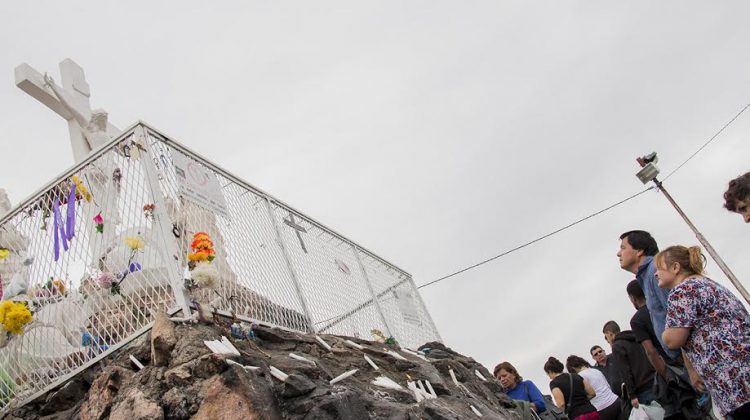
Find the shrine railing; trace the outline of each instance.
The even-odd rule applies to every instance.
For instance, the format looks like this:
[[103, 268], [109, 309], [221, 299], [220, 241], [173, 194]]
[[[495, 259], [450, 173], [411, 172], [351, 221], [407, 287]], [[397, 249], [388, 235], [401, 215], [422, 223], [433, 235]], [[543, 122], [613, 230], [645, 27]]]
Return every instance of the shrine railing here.
[[[372, 328], [393, 336], [403, 345], [414, 347], [440, 337], [409, 274], [298, 211], [227, 172], [141, 121], [0, 218], [0, 280], [5, 292], [0, 309], [0, 410], [32, 400], [131, 341], [150, 327], [156, 311], [176, 312], [196, 303], [209, 304], [220, 312], [245, 320], [297, 331], [371, 337]], [[201, 261], [201, 249], [195, 249], [194, 236], [201, 231], [213, 242], [211, 262]]]

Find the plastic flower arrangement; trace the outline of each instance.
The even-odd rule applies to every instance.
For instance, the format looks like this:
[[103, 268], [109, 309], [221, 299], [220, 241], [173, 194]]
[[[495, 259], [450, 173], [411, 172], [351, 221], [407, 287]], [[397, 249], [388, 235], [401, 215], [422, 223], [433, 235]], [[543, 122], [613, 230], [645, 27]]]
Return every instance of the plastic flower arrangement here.
[[0, 323], [6, 331], [15, 334], [21, 334], [28, 323], [32, 321], [32, 314], [25, 304], [6, 300], [0, 303]]
[[204, 232], [198, 232], [193, 235], [193, 240], [191, 244], [192, 252], [187, 255], [189, 261], [188, 266], [191, 271], [191, 276], [186, 283], [188, 288], [197, 287], [205, 289], [210, 289], [215, 287], [219, 277], [219, 272], [211, 263], [215, 258], [215, 250], [208, 234]]
[[208, 262], [199, 262], [192, 271], [191, 275], [194, 285], [204, 289], [214, 288], [218, 279], [219, 275], [218, 271]]
[[4, 248], [0, 248], [0, 260], [2, 260], [7, 258], [10, 256], [10, 252], [8, 249]]
[[95, 280], [97, 285], [101, 288], [106, 289], [113, 288], [111, 287], [119, 281], [115, 276], [115, 275], [110, 272], [102, 272], [97, 276]]
[[96, 225], [96, 231], [99, 233], [103, 233], [104, 225], [104, 221], [102, 216], [99, 212], [93, 219], [93, 220]]
[[151, 203], [150, 203], [143, 205], [144, 218], [149, 219], [153, 218], [153, 214], [155, 209], [155, 204]]
[[192, 252], [187, 255], [188, 259], [191, 263], [210, 262], [215, 258], [215, 251], [213, 247], [213, 243], [207, 233], [203, 232], [198, 232], [193, 237], [191, 245]]
[[74, 175], [70, 178], [76, 187], [76, 194], [77, 198], [83, 198], [87, 202], [91, 202], [92, 198], [91, 194], [78, 176]]
[[65, 294], [66, 288], [65, 284], [62, 280], [50, 278], [47, 282], [42, 285], [34, 286], [30, 294], [38, 298], [48, 298], [54, 296], [60, 295], [61, 296]]
[[140, 250], [141, 250], [145, 247], [145, 243], [141, 238], [132, 236], [129, 236], [124, 239], [125, 244], [133, 251]]

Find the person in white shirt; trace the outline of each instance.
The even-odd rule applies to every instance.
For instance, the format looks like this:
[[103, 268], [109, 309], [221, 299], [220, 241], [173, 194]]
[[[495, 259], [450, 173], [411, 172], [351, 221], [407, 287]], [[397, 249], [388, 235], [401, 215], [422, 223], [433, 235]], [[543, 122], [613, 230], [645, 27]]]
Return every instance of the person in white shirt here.
[[587, 381], [592, 387], [596, 394], [590, 401], [598, 411], [601, 420], [617, 420], [620, 414], [620, 405], [618, 397], [613, 393], [607, 380], [601, 371], [592, 368], [586, 360], [578, 356], [572, 355], [566, 359], [566, 367], [569, 373], [576, 373]]

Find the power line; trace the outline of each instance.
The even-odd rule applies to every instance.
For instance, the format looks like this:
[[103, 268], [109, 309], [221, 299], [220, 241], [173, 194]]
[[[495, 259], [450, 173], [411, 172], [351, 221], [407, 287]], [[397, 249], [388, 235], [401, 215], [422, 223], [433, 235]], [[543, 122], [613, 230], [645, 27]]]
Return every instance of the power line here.
[[[526, 247], [556, 234], [620, 205], [630, 200], [635, 198], [648, 191], [654, 189], [654, 187], [650, 187], [596, 212], [556, 230], [490, 258], [440, 278], [421, 285], [416, 288], [420, 289], [447, 279], [497, 259]], [[712, 142], [728, 127], [750, 107], [750, 103], [748, 103], [701, 146], [685, 160], [674, 169], [665, 177], [663, 182], [670, 178], [673, 174], [679, 170]]]
[[416, 287], [420, 289], [439, 282], [477, 267], [514, 252], [554, 235], [611, 209], [637, 197], [650, 190], [654, 189], [654, 187], [649, 187], [639, 192], [585, 217], [577, 220], [567, 225], [530, 241], [506, 251], [502, 253], [460, 270], [440, 278]]
[[750, 102], [741, 109], [741, 110], [710, 138], [690, 156], [667, 175], [662, 182], [663, 182], [670, 178], [676, 171], [680, 169], [691, 160], [714, 140], [730, 125], [750, 107]]

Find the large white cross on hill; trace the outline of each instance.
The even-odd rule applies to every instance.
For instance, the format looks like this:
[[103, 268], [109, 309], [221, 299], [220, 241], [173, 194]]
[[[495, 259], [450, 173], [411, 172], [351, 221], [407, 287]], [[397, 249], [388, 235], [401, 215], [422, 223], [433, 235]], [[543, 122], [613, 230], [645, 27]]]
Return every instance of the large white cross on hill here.
[[[68, 122], [71, 145], [75, 162], [78, 163], [85, 159], [92, 151], [84, 134], [85, 127], [81, 127], [74, 114], [58, 98], [50, 87], [46, 83], [42, 74], [24, 62], [15, 69], [15, 77], [16, 85], [25, 92], [45, 105], [63, 118]], [[64, 96], [65, 101], [79, 114], [87, 121], [91, 118], [91, 109], [89, 101], [90, 95], [89, 85], [86, 81], [83, 69], [76, 63], [68, 58], [59, 63], [60, 68], [62, 88], [57, 87], [57, 91]], [[111, 138], [116, 136], [122, 131], [108, 122], [107, 127], [107, 133]]]

